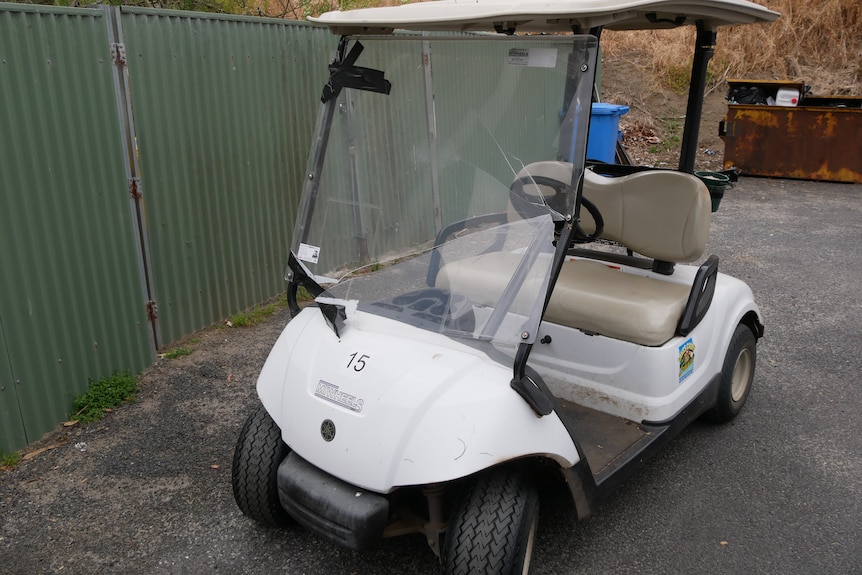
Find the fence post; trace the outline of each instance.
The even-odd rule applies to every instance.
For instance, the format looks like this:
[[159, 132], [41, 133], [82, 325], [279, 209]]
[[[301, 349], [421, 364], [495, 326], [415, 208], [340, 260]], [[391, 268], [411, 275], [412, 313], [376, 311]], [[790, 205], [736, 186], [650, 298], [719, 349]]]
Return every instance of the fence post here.
[[132, 103], [132, 95], [127, 56], [122, 27], [122, 7], [102, 5], [98, 7], [104, 12], [108, 30], [108, 39], [111, 51], [116, 107], [120, 122], [125, 173], [127, 178], [130, 206], [137, 248], [139, 268], [147, 315], [151, 325], [153, 342], [156, 349], [160, 348], [162, 344], [158, 322], [158, 305], [156, 299], [144, 205], [143, 187]]

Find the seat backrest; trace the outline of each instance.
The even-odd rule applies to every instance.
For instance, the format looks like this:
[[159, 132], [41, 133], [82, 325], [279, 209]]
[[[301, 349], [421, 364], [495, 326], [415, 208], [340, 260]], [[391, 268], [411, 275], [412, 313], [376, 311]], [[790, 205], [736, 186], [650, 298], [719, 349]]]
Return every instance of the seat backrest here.
[[[704, 253], [709, 231], [711, 201], [708, 190], [700, 179], [688, 173], [662, 170], [638, 172], [627, 176], [611, 178], [586, 170], [583, 193], [598, 208], [604, 219], [604, 230], [601, 237], [618, 243], [642, 255], [656, 260], [673, 263], [694, 261]], [[560, 162], [535, 162], [522, 169], [515, 179], [531, 176], [541, 176], [568, 183], [571, 179], [571, 164]], [[581, 227], [588, 233], [593, 233], [595, 225], [587, 210], [581, 208]], [[524, 187], [526, 193], [546, 196], [555, 192], [547, 186], [529, 185]]]

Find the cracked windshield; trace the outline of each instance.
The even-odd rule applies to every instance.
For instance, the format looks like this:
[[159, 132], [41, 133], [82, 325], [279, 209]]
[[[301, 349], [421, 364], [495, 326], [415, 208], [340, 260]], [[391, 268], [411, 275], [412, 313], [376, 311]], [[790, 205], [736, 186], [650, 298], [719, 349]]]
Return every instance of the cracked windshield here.
[[[595, 39], [583, 36], [532, 37], [483, 39], [407, 36], [352, 39], [343, 52], [348, 55], [330, 68], [332, 75], [324, 93], [331, 97], [321, 108], [316, 137], [319, 147], [312, 152], [308, 173], [316, 175], [306, 182], [292, 250], [329, 294], [325, 297], [344, 301], [349, 324], [351, 310], [371, 313], [451, 336], [487, 341], [509, 348], [535, 338], [550, 277], [555, 230], [574, 209], [575, 191], [581, 175], [593, 78]], [[530, 164], [551, 160], [573, 164], [572, 179], [554, 186], [553, 192], [530, 193]]]

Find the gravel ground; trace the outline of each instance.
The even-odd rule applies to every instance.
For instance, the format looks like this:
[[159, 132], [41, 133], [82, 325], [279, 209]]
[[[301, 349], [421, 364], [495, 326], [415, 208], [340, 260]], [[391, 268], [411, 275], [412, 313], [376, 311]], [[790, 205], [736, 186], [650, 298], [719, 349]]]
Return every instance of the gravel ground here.
[[[722, 257], [721, 269], [750, 283], [765, 315], [767, 332], [760, 345], [756, 380], [748, 405], [732, 426], [693, 425], [646, 465], [589, 519], [579, 524], [553, 509], [543, 514], [534, 566], [538, 573], [862, 573], [862, 425], [858, 416], [862, 394], [860, 349], [862, 310], [858, 288], [862, 281], [862, 186], [745, 178], [727, 197], [714, 218], [710, 250]], [[334, 548], [300, 529], [270, 530], [258, 526], [240, 514], [231, 495], [230, 476], [233, 447], [242, 423], [256, 401], [254, 385], [258, 371], [289, 316], [282, 311], [266, 323], [247, 329], [212, 328], [202, 332], [191, 356], [160, 361], [141, 375], [137, 401], [90, 425], [56, 429], [27, 450], [51, 448], [0, 474], [0, 573], [435, 573], [438, 564], [420, 536], [388, 540], [378, 552], [356, 553]]]

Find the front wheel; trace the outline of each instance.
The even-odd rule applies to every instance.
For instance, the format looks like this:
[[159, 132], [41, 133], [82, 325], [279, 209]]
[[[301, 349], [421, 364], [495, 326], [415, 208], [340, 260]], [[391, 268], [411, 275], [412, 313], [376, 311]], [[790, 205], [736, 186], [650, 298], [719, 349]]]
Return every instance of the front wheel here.
[[706, 413], [706, 418], [717, 423], [729, 422], [737, 416], [743, 407], [750, 392], [755, 370], [756, 356], [756, 339], [751, 329], [743, 324], [739, 324], [733, 335], [723, 364], [717, 402], [714, 408]]
[[290, 451], [282, 439], [280, 430], [262, 405], [259, 406], [251, 413], [241, 431], [235, 448], [232, 472], [232, 482], [234, 497], [241, 511], [246, 515], [262, 524], [273, 526], [281, 526], [291, 523], [291, 518], [279, 501], [277, 482], [277, 471], [280, 464]]
[[524, 475], [512, 470], [495, 470], [478, 476], [467, 485], [449, 523], [442, 558], [442, 572], [447, 575], [511, 575], [528, 573], [538, 524], [539, 496], [535, 484]]

